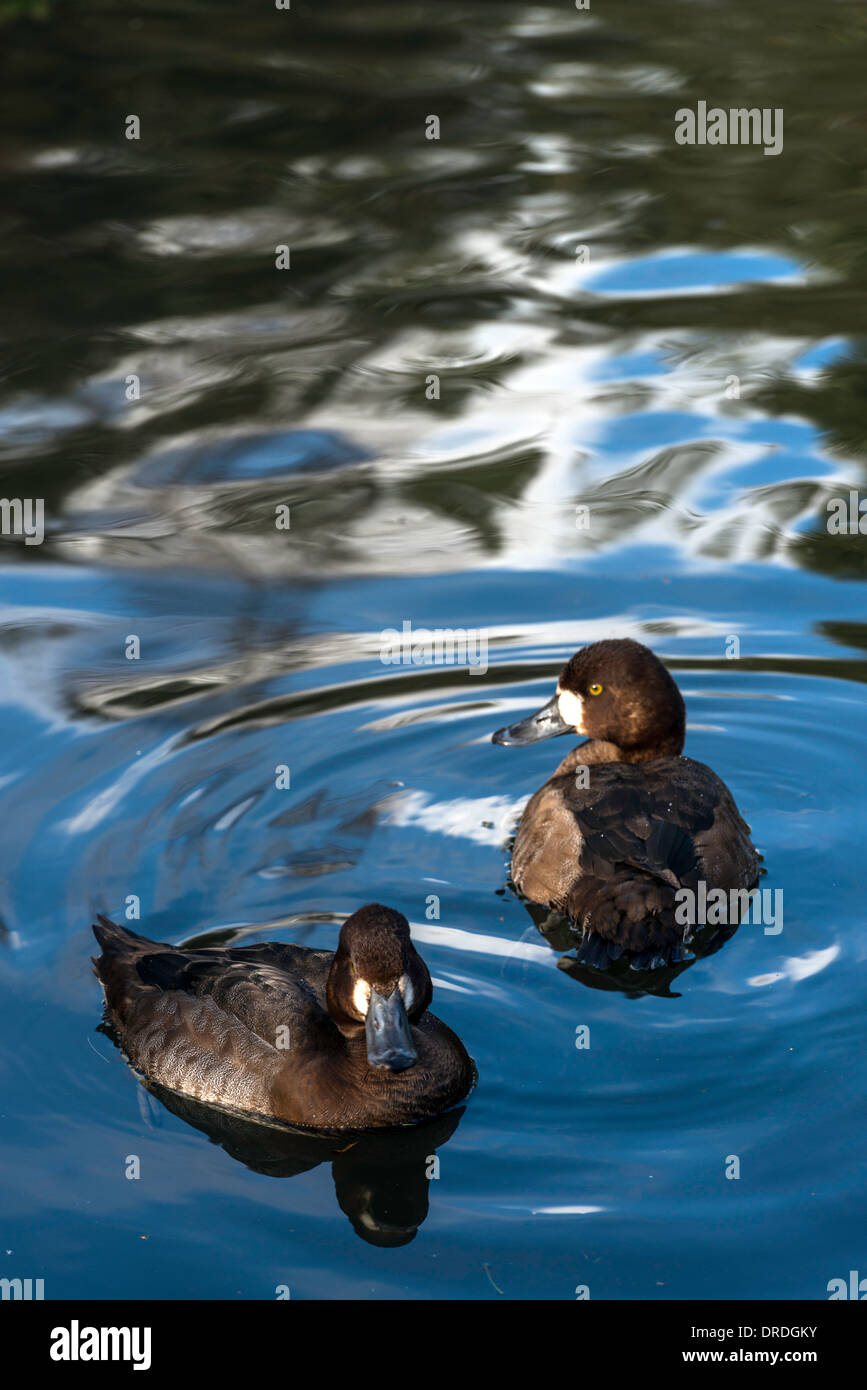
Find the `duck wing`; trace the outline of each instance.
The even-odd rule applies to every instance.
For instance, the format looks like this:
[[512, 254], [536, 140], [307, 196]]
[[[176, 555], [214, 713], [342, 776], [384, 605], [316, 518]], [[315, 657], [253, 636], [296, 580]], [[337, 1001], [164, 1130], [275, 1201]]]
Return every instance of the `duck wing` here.
[[[154, 1080], [202, 1099], [269, 1113], [272, 1086], [292, 1052], [293, 1039], [332, 1027], [320, 999], [315, 983], [288, 973], [297, 955], [331, 958], [328, 952], [309, 952], [299, 947], [252, 947], [185, 951], [166, 943], [155, 943], [101, 917], [93, 929], [104, 953], [94, 964], [103, 986], [110, 1015], [122, 1037], [123, 1047], [133, 1064]], [[308, 973], [321, 975], [322, 961], [316, 961]]]
[[712, 829], [720, 789], [725, 790], [711, 771], [698, 763], [683, 769], [681, 760], [666, 760], [640, 765], [618, 763], [593, 766], [589, 769], [589, 787], [581, 788], [570, 774], [563, 778], [562, 796], [580, 829], [583, 843], [582, 866], [587, 870], [603, 870], [622, 864], [638, 868], [675, 888], [692, 876], [697, 879], [700, 857], [696, 837]]

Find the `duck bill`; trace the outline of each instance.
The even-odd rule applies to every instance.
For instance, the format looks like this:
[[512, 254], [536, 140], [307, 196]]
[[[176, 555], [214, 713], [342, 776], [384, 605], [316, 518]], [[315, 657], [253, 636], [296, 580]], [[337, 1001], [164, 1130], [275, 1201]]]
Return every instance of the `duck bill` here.
[[550, 701], [534, 714], [515, 724], [496, 731], [492, 736], [492, 742], [504, 746], [523, 746], [553, 737], [576, 732], [573, 726], [566, 723], [560, 713], [557, 694]]
[[390, 995], [385, 997], [372, 988], [365, 1026], [367, 1056], [370, 1065], [377, 1068], [399, 1071], [412, 1067], [418, 1061], [418, 1055], [413, 1043], [408, 1020], [399, 988], [395, 986]]

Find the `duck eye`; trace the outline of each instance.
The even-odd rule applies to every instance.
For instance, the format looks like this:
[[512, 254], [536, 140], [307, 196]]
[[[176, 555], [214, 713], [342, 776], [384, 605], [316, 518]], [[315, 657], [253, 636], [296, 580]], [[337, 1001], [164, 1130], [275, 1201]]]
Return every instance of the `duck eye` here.
[[603, 687], [601, 683], [595, 682], [589, 685], [588, 689], [589, 695], [597, 696], [602, 693]]

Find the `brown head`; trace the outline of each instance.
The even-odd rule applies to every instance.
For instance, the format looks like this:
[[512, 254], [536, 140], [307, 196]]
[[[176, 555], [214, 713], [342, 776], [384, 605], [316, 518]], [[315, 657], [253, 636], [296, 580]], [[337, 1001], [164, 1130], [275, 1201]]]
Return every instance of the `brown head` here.
[[342, 1033], [349, 1038], [364, 1034], [368, 1060], [371, 1066], [392, 1071], [406, 1070], [418, 1060], [410, 1028], [428, 1008], [432, 997], [432, 984], [428, 970], [412, 944], [408, 922], [401, 913], [379, 904], [368, 904], [351, 915], [344, 923], [327, 982], [326, 997], [329, 1014]]
[[681, 754], [685, 733], [685, 708], [679, 689], [665, 667], [648, 648], [630, 638], [599, 641], [578, 651], [563, 668], [554, 697], [533, 716], [494, 733], [491, 740], [504, 746], [522, 745], [568, 733], [583, 735], [594, 743], [608, 745], [606, 760], [637, 762]]

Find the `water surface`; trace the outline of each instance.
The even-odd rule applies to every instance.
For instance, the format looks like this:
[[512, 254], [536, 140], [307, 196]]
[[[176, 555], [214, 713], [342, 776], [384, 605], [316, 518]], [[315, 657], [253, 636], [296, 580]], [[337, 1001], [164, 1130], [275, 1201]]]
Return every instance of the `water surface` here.
[[[867, 211], [863, 98], [864, 7], [844, 3], [608, 4], [580, 13], [560, 3], [294, 4], [290, 12], [218, 3], [59, 3], [40, 21], [6, 17], [0, 180], [3, 212], [0, 437], [3, 496], [45, 498], [45, 543], [3, 537], [0, 713], [3, 1275], [45, 1278], [46, 1297], [271, 1299], [282, 1285], [296, 1298], [574, 1298], [819, 1298], [862, 1259], [865, 1100], [862, 875], [867, 657], [864, 537], [828, 532], [828, 500], [863, 486]], [[279, 939], [332, 948], [344, 915], [373, 898], [405, 911], [435, 980], [435, 1009], [465, 1038], [481, 1080], [462, 1111], [391, 1144], [266, 1143], [141, 1088], [106, 1035], [90, 963], [92, 913], [122, 914], [134, 894], [145, 934], [174, 941]], [[608, 635], [639, 637], [668, 661], [687, 699], [689, 755], [708, 762], [731, 786], [785, 907], [782, 933], [750, 926], [678, 975], [617, 981], [574, 967], [507, 884], [508, 839], [522, 804], [565, 749], [492, 747], [491, 731], [542, 703], [575, 646]], [[784, 109], [785, 150], [676, 146], [673, 113], [697, 103]], [[404, 624], [484, 632], [488, 669], [381, 664], [381, 632]], [[140, 116], [141, 140], [123, 138], [128, 114]]]

